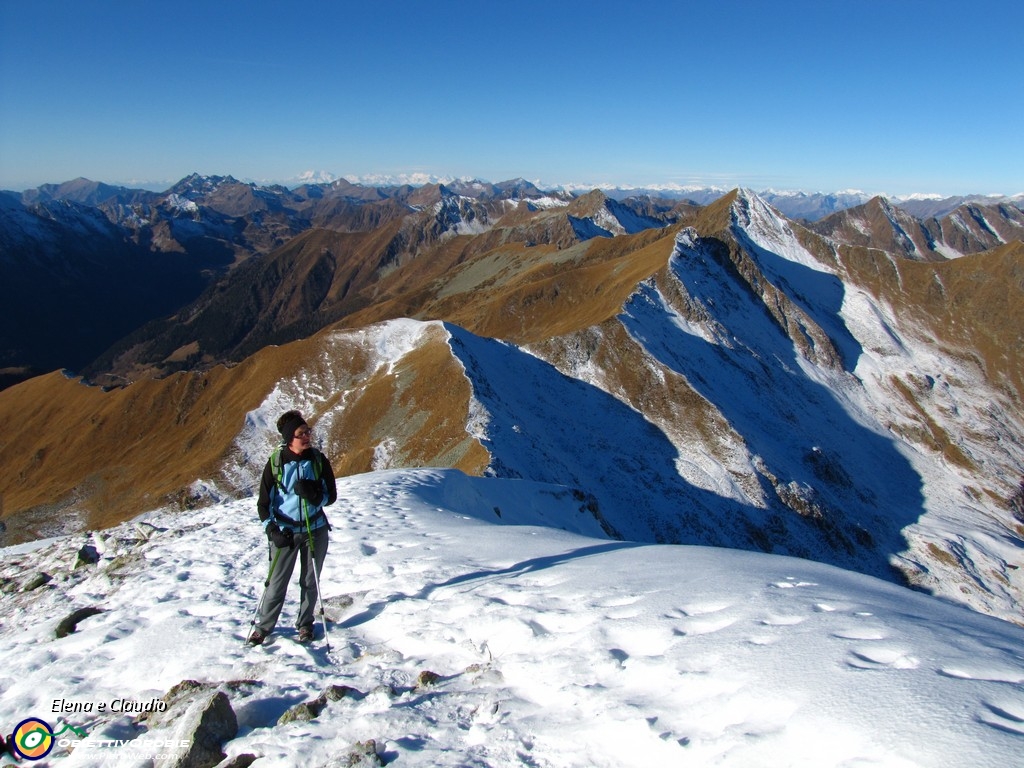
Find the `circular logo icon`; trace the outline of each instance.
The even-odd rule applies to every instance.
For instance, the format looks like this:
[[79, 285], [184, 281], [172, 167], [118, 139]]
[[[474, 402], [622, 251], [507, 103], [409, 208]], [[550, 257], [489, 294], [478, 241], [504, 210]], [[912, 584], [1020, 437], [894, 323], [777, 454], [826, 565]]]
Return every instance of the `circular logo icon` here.
[[54, 745], [54, 734], [50, 725], [44, 721], [37, 718], [30, 718], [21, 722], [13, 731], [10, 746], [16, 756], [29, 760], [38, 760], [48, 755]]

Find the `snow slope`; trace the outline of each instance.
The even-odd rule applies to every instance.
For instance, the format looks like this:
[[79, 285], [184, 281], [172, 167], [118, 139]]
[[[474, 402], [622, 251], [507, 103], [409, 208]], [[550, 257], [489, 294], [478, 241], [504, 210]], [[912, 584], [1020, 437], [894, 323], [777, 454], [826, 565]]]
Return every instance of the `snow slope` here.
[[[158, 512], [103, 533], [41, 542], [2, 551], [0, 619], [0, 723], [5, 733], [30, 716], [87, 733], [71, 757], [59, 742], [47, 760], [55, 766], [148, 765], [125, 746], [98, 746], [103, 739], [172, 738], [172, 726], [146, 733], [131, 716], [97, 712], [51, 713], [54, 699], [85, 705], [122, 700], [151, 701], [185, 678], [222, 685], [240, 722], [237, 735], [223, 746], [227, 755], [256, 754], [259, 765], [330, 765], [354, 743], [374, 739], [382, 761], [399, 766], [984, 766], [1013, 766], [1024, 750], [1024, 629], [885, 582], [805, 560], [700, 547], [646, 545], [603, 539], [568, 489], [523, 481], [471, 478], [452, 470], [389, 470], [340, 480], [340, 501], [329, 510], [334, 532], [321, 584], [328, 604], [330, 655], [322, 638], [309, 650], [294, 643], [295, 584], [274, 640], [260, 649], [242, 645], [268, 565], [252, 499], [173, 514]], [[355, 689], [308, 722], [275, 725], [282, 713], [334, 684]], [[55, 624], [77, 607], [103, 608], [67, 637], [54, 639]], [[98, 563], [72, 569], [76, 551], [89, 542], [102, 554]], [[53, 577], [45, 586], [22, 592], [39, 570]], [[417, 676], [428, 670], [440, 676], [432, 685], [416, 687]]]

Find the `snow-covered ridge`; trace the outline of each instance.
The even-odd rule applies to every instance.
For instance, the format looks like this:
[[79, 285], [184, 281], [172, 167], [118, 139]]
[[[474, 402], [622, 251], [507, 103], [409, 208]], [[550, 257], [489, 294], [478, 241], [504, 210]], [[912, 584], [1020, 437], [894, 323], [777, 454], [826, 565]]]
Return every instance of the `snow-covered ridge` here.
[[538, 209], [555, 209], [568, 207], [571, 203], [571, 201], [563, 198], [547, 196], [536, 198], [532, 198], [528, 201], [528, 205]]
[[199, 205], [195, 202], [176, 193], [172, 193], [166, 199], [166, 205], [173, 210], [189, 214], [194, 214], [199, 212]]
[[[1012, 517], [1003, 509], [986, 508], [984, 497], [1007, 498], [1017, 481], [1024, 456], [1023, 430], [1009, 402], [998, 418], [992, 405], [1004, 397], [969, 358], [936, 347], [929, 331], [867, 289], [843, 280], [841, 260], [825, 263], [802, 245], [791, 225], [756, 196], [744, 190], [733, 206], [733, 234], [742, 248], [734, 268], [723, 268], [718, 242], [703, 240], [695, 230], [683, 230], [677, 237], [669, 285], [650, 281], [639, 288], [620, 317], [629, 333], [657, 363], [682, 376], [736, 432], [731, 454], [704, 443], [694, 448], [694, 436], [671, 420], [658, 423], [679, 451], [678, 471], [690, 484], [718, 495], [716, 526], [721, 530], [734, 515], [723, 499], [738, 498], [750, 508], [770, 508], [772, 499], [763, 494], [768, 480], [778, 495], [816, 499], [825, 517], [842, 526], [859, 519], [874, 540], [859, 555], [861, 565], [842, 563], [840, 549], [808, 556], [864, 570], [887, 547], [890, 562], [916, 584], [989, 613], [1019, 622], [1024, 583], [1019, 576], [1021, 561]], [[949, 461], [919, 428], [923, 420], [970, 458], [970, 463]], [[729, 484], [729, 479], [761, 476], [761, 484]]]
[[741, 190], [732, 208], [733, 234], [741, 241], [750, 242], [763, 251], [793, 263], [821, 272], [834, 273], [832, 267], [824, 264], [809, 252], [798, 240], [789, 221], [773, 209], [763, 198], [749, 190]]
[[[1015, 764], [1023, 741], [1024, 630], [889, 584], [803, 560], [706, 548], [639, 545], [553, 530], [583, 515], [575, 498], [558, 487], [467, 477], [453, 471], [405, 470], [344, 478], [329, 516], [334, 527], [321, 583], [329, 624], [308, 649], [294, 642], [295, 586], [271, 642], [256, 649], [243, 644], [268, 566], [264, 538], [248, 500], [185, 512], [157, 513], [98, 535], [59, 539], [1, 553], [0, 575], [6, 594], [0, 606], [0, 720], [6, 732], [33, 716], [59, 732], [49, 759], [69, 768], [143, 762], [147, 743], [171, 743], [175, 753], [195, 739], [186, 719], [145, 718], [123, 705], [168, 702], [184, 680], [231, 711], [211, 748], [228, 759], [248, 754], [269, 765], [294, 765], [298, 743], [304, 765], [320, 768], [358, 751], [363, 765], [442, 766], [531, 764], [563, 768], [686, 765], [838, 768], [852, 765], [999, 768]], [[67, 636], [54, 635], [59, 622], [84, 608]]]
[[[338, 331], [329, 335], [322, 345], [318, 359], [299, 369], [292, 377], [280, 380], [260, 405], [246, 415], [243, 427], [234, 442], [233, 454], [222, 470], [223, 479], [234, 492], [254, 492], [266, 458], [278, 442], [276, 419], [288, 409], [298, 409], [312, 419], [315, 413], [318, 437], [330, 433], [335, 419], [344, 409], [352, 392], [342, 365], [335, 362], [347, 360], [351, 347], [359, 348], [368, 355], [367, 375], [379, 370], [390, 373], [403, 357], [420, 346], [428, 333], [444, 333], [443, 323], [398, 319], [353, 330]], [[336, 446], [320, 445], [321, 449], [330, 450]], [[325, 407], [332, 400], [334, 407]], [[210, 481], [214, 488], [218, 481]]]

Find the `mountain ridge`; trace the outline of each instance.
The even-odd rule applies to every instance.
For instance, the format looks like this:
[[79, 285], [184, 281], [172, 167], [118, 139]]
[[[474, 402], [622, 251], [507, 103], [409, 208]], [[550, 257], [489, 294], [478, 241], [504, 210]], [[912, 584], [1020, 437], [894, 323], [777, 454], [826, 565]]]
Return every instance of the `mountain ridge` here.
[[[228, 366], [178, 372], [106, 391], [54, 373], [0, 392], [0, 429], [38, 435], [33, 452], [0, 448], [12, 478], [1, 487], [9, 540], [113, 524], [149, 506], [201, 504], [251, 493], [255, 474], [272, 445], [274, 413], [295, 406], [309, 414], [341, 476], [400, 466], [446, 465], [479, 474], [558, 483], [589, 499], [608, 533], [646, 541], [700, 543], [793, 554], [907, 583], [1010, 620], [1019, 620], [1022, 520], [1014, 511], [1024, 467], [1018, 315], [1024, 309], [1021, 246], [1013, 242], [986, 253], [932, 263], [834, 240], [786, 218], [749, 190], [736, 190], [709, 206], [674, 210], [674, 220], [636, 233], [580, 239], [565, 206], [503, 201], [491, 209], [439, 188], [425, 191], [417, 228], [396, 219], [378, 244], [401, 242], [399, 251], [376, 247], [350, 262], [368, 269], [367, 304], [311, 335], [257, 351]], [[324, 256], [318, 238], [345, 236], [325, 231], [307, 236], [312, 265]], [[578, 212], [592, 214], [610, 209], [594, 194]], [[459, 233], [468, 211], [483, 228]], [[949, 537], [953, 530], [978, 530], [971, 540]]]

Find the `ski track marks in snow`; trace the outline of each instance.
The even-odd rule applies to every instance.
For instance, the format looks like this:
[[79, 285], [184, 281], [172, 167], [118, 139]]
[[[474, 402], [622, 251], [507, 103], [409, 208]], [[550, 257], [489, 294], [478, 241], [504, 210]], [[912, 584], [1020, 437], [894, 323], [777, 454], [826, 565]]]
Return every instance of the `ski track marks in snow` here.
[[[664, 547], [591, 539], [556, 530], [494, 524], [489, 508], [474, 514], [441, 504], [447, 484], [466, 481], [450, 470], [380, 472], [339, 481], [340, 501], [327, 511], [334, 528], [321, 582], [330, 617], [330, 656], [321, 636], [311, 648], [293, 643], [297, 587], [293, 580], [279, 626], [264, 648], [243, 646], [269, 562], [251, 499], [193, 512], [153, 515], [160, 532], [148, 541], [33, 593], [5, 595], [0, 651], [0, 725], [48, 712], [53, 698], [86, 701], [159, 697], [180, 680], [257, 680], [231, 693], [241, 731], [226, 747], [229, 756], [251, 751], [271, 765], [292, 765], [296, 739], [301, 739], [304, 763], [317, 768], [355, 742], [375, 738], [395, 765], [561, 766], [720, 765], [796, 766], [1009, 765], [1024, 746], [1024, 635], [1019, 629], [872, 579], [805, 561], [698, 547]], [[309, 722], [273, 727], [286, 708], [315, 697], [330, 683], [357, 689]], [[104, 608], [65, 639], [53, 640], [53, 625], [82, 604]], [[20, 555], [19, 569], [52, 567], [60, 542]], [[127, 721], [112, 724], [94, 715], [76, 722], [94, 732], [139, 731]], [[415, 686], [423, 670], [436, 671], [439, 681], [425, 690]], [[90, 765], [85, 749], [61, 764]], [[515, 521], [515, 505], [503, 504], [503, 521]]]

